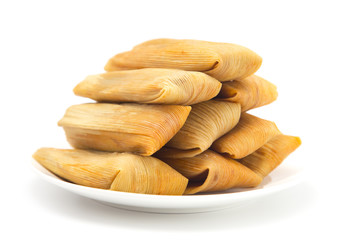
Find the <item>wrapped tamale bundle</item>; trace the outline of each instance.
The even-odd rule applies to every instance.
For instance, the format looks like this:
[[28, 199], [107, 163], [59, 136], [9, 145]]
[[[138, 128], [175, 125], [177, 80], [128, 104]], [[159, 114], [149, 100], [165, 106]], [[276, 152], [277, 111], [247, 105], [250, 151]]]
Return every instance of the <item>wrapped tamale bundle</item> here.
[[256, 75], [252, 75], [243, 79], [225, 82], [222, 85], [221, 91], [217, 97], [217, 99], [221, 99], [232, 102], [240, 103], [243, 112], [248, 110], [269, 104], [277, 99], [278, 94], [276, 86], [270, 82]]
[[291, 153], [301, 145], [301, 141], [299, 137], [290, 136], [281, 134], [281, 135], [276, 136], [270, 140], [260, 148], [251, 154], [242, 159], [239, 160], [239, 162], [251, 169], [257, 174], [263, 178], [276, 168], [277, 166], [281, 164], [284, 159]]
[[189, 179], [189, 182], [185, 194], [192, 194], [200, 192], [204, 192], [221, 191], [237, 187], [254, 187], [260, 184], [262, 180], [262, 178], [251, 170], [237, 161], [220, 155], [210, 150], [208, 150], [194, 157], [188, 158], [171, 158], [161, 159], [173, 168]]
[[262, 146], [268, 141], [275, 136], [281, 134], [277, 127], [275, 123], [267, 120], [262, 119], [247, 113], [242, 113], [241, 117], [238, 124], [229, 132], [215, 141], [212, 145], [212, 149], [219, 153], [224, 153], [225, 155], [235, 159], [239, 159], [244, 157], [250, 154], [255, 151]]
[[35, 152], [33, 156], [42, 166], [64, 179], [77, 184], [90, 187], [119, 191], [148, 194], [169, 195], [182, 195], [186, 188], [188, 181], [186, 178], [163, 162], [153, 157], [140, 156], [128, 153], [115, 153], [83, 150], [77, 149], [65, 149], [41, 148]]
[[105, 66], [106, 71], [124, 70], [146, 68], [169, 68], [203, 72], [217, 79], [222, 82], [237, 79], [241, 79], [251, 75], [258, 70], [262, 62], [262, 58], [254, 52], [242, 46], [228, 43], [222, 43], [194, 40], [162, 39], [154, 39], [135, 46], [131, 51], [120, 53], [110, 59]]
[[191, 106], [165, 105], [125, 104], [95, 103], [75, 105], [68, 108], [64, 116], [58, 124], [64, 128], [69, 143], [75, 148], [119, 152], [130, 152], [146, 156], [151, 155], [158, 150], [176, 134], [185, 122], [191, 109]]
[[192, 106], [192, 109], [185, 123], [178, 133], [167, 143], [163, 149], [156, 153], [156, 156], [160, 158], [165, 157], [192, 157], [208, 149], [215, 140], [229, 131], [238, 123], [241, 114], [240, 105], [241, 104], [221, 101], [210, 100]]
[[171, 69], [149, 68], [142, 69], [110, 72], [101, 74], [88, 76], [85, 80], [78, 84], [74, 89], [74, 93], [77, 95], [90, 98], [97, 101], [106, 102], [133, 102], [157, 104], [166, 104], [189, 105], [209, 100], [217, 95], [222, 85], [219, 81], [203, 73]]

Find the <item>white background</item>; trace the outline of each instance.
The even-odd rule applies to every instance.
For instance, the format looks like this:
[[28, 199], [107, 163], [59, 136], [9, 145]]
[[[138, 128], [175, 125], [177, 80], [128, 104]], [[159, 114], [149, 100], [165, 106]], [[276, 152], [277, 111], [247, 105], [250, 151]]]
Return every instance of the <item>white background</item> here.
[[[165, 238], [230, 239], [292, 239], [310, 237], [325, 239], [337, 239], [337, 176], [337, 98], [337, 68], [338, 63], [337, 8], [332, 1], [133, 1], [32, 1], [0, 1], [0, 50], [1, 112], [1, 205], [1, 224], [0, 239], [88, 239], [161, 239]], [[62, 130], [56, 124], [68, 106], [89, 100], [73, 96], [72, 88], [87, 75], [103, 72], [103, 67], [108, 59], [115, 54], [129, 49], [135, 45], [149, 39], [162, 37], [195, 39], [236, 43], [250, 48], [263, 57], [263, 64], [257, 74], [278, 85], [279, 97], [275, 103], [254, 111], [260, 117], [275, 121], [283, 133], [300, 136], [304, 143], [292, 156], [303, 161], [307, 173], [303, 182], [295, 187], [265, 198], [241, 208], [203, 214], [171, 215], [138, 213], [111, 208], [73, 194], [42, 181], [31, 169], [30, 164], [32, 153], [40, 147], [68, 147]]]

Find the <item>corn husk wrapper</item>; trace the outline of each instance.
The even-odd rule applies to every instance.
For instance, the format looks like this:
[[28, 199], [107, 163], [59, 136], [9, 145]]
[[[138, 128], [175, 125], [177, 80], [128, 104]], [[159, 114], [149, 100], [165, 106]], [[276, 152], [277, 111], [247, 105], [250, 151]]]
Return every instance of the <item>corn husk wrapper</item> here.
[[144, 69], [109, 72], [101, 74], [88, 76], [85, 80], [79, 83], [74, 89], [74, 93], [77, 95], [90, 98], [97, 101], [106, 102], [133, 102], [157, 104], [167, 104], [190, 105], [209, 100], [217, 95], [222, 85], [219, 81], [203, 73], [171, 69], [149, 68]]
[[182, 195], [186, 188], [188, 181], [186, 178], [163, 162], [153, 157], [140, 156], [128, 153], [115, 153], [92, 151], [76, 149], [67, 150], [65, 149], [41, 148], [35, 152], [33, 156], [40, 164], [55, 174], [67, 180], [80, 185], [97, 188], [106, 189], [117, 191], [148, 194], [171, 195]]
[[279, 166], [286, 157], [301, 145], [301, 141], [299, 137], [290, 136], [281, 134], [275, 137], [270, 140], [260, 148], [251, 154], [244, 158], [238, 161], [241, 163], [251, 169], [260, 176], [264, 178], [266, 176], [278, 166]]
[[256, 75], [252, 75], [244, 79], [225, 82], [222, 85], [221, 91], [217, 97], [217, 99], [222, 99], [227, 101], [240, 103], [243, 112], [248, 110], [266, 105], [271, 103], [277, 99], [278, 94], [276, 86], [268, 81]]
[[118, 54], [109, 60], [105, 67], [106, 71], [126, 70], [130, 69], [151, 68], [170, 68], [203, 72], [223, 82], [236, 79], [241, 79], [251, 75], [258, 70], [262, 62], [262, 58], [252, 51], [242, 46], [228, 43], [220, 43], [196, 40], [159, 39], [155, 39], [143, 43], [136, 46], [130, 51]]
[[244, 157], [252, 153], [262, 146], [268, 141], [275, 136], [281, 134], [277, 127], [275, 123], [267, 120], [262, 119], [247, 113], [242, 113], [241, 117], [238, 124], [228, 133], [216, 140], [212, 145], [213, 150], [219, 153], [224, 153], [225, 155], [235, 159], [239, 159]]
[[192, 158], [174, 158], [162, 159], [165, 162], [189, 179], [189, 182], [185, 194], [192, 194], [200, 192], [204, 192], [221, 191], [236, 187], [253, 187], [259, 185], [263, 179], [248, 168], [237, 161], [220, 155], [210, 150], [208, 150]]
[[183, 125], [186, 120], [191, 109], [191, 106], [165, 105], [124, 104], [93, 103], [76, 105], [69, 107], [64, 116], [58, 124], [64, 128], [69, 143], [75, 148], [88, 149], [117, 152], [130, 152], [146, 156], [151, 155], [159, 149], [175, 135]]
[[160, 158], [165, 157], [193, 157], [208, 149], [215, 140], [229, 131], [238, 123], [241, 112], [239, 103], [234, 103], [211, 100], [209, 101], [200, 103], [192, 106], [192, 109], [185, 123], [178, 133], [155, 155]]

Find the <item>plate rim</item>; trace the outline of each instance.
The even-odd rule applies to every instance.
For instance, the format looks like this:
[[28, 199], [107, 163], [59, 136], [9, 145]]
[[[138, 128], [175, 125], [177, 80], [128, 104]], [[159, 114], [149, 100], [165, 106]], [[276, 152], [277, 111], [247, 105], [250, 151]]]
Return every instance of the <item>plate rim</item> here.
[[[31, 167], [34, 172], [46, 181], [64, 189], [85, 197], [104, 202], [116, 205], [121, 205], [146, 209], [191, 209], [220, 207], [224, 205], [237, 203], [251, 199], [254, 199], [284, 190], [300, 183], [303, 179], [304, 169], [298, 169], [297, 173], [282, 180], [279, 184], [271, 186], [258, 188], [253, 188], [247, 191], [237, 192], [211, 193], [196, 195], [163, 195], [145, 194], [125, 192], [115, 191], [84, 186], [64, 181], [59, 178], [34, 159], [31, 160]], [[49, 174], [42, 172], [46, 170]]]

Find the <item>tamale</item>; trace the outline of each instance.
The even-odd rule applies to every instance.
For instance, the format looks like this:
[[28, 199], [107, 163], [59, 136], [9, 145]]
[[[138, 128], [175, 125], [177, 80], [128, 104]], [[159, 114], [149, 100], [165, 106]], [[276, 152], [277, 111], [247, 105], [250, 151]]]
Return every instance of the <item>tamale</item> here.
[[291, 153], [301, 145], [301, 141], [299, 137], [290, 136], [281, 134], [281, 135], [276, 136], [270, 140], [260, 148], [251, 154], [242, 159], [239, 160], [239, 162], [251, 169], [257, 174], [263, 178], [276, 168], [277, 166], [281, 164], [284, 159]]
[[238, 124], [229, 132], [215, 141], [212, 145], [212, 149], [219, 153], [225, 153], [225, 155], [235, 159], [239, 159], [244, 157], [250, 154], [262, 146], [273, 137], [277, 135], [281, 134], [277, 127], [275, 123], [267, 120], [262, 119], [247, 113], [242, 113], [241, 117]]
[[254, 187], [260, 184], [262, 180], [262, 178], [251, 170], [237, 161], [220, 155], [210, 150], [208, 150], [192, 158], [169, 158], [161, 159], [173, 168], [189, 179], [189, 182], [185, 194], [192, 194], [200, 192], [204, 192], [221, 191], [236, 187]]
[[241, 104], [241, 108], [243, 112], [248, 110], [269, 104], [277, 99], [278, 94], [276, 86], [270, 82], [256, 75], [253, 75], [243, 79], [225, 82], [222, 85], [221, 91], [217, 97], [217, 99], [221, 99], [232, 102], [236, 102]]
[[159, 149], [173, 137], [183, 125], [186, 120], [191, 109], [191, 106], [165, 105], [125, 104], [95, 103], [75, 105], [68, 108], [64, 116], [58, 124], [64, 128], [69, 143], [75, 148], [119, 152], [130, 152], [146, 156], [151, 155]]
[[208, 149], [215, 140], [229, 131], [238, 123], [241, 113], [240, 104], [221, 101], [210, 100], [208, 101], [192, 105], [192, 109], [185, 123], [178, 133], [167, 143], [163, 149], [156, 153], [156, 156], [160, 158], [165, 157], [192, 157]]
[[97, 188], [119, 191], [148, 194], [171, 195], [182, 195], [186, 188], [188, 181], [186, 178], [163, 162], [153, 157], [140, 156], [128, 153], [115, 153], [83, 150], [77, 149], [67, 149], [41, 148], [35, 152], [33, 156], [40, 164], [55, 174], [69, 181], [80, 185]]
[[217, 79], [222, 82], [237, 79], [241, 79], [251, 75], [258, 70], [262, 62], [262, 58], [254, 52], [245, 47], [233, 44], [193, 40], [163, 39], [154, 39], [135, 46], [131, 51], [120, 53], [110, 59], [105, 66], [105, 71], [110, 71], [145, 68], [170, 68], [203, 72]]
[[133, 102], [157, 104], [167, 104], [190, 105], [209, 100], [217, 95], [222, 85], [219, 81], [203, 73], [171, 69], [149, 68], [144, 69], [109, 72], [97, 75], [91, 75], [77, 85], [74, 89], [74, 93], [77, 95], [90, 98], [97, 101], [106, 102]]

